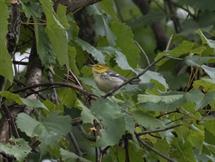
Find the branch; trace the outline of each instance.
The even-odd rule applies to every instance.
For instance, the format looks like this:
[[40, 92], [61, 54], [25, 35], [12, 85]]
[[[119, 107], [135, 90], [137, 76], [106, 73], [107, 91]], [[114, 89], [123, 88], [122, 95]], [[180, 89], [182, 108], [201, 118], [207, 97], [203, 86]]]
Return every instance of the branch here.
[[13, 60], [13, 64], [23, 65], [27, 66], [28, 64], [28, 62], [19, 61]]
[[13, 91], [13, 93], [17, 93], [27, 91], [25, 90], [33, 89], [39, 87], [47, 87], [51, 86], [49, 87], [55, 86], [68, 87], [76, 90], [85, 95], [86, 95], [96, 98], [97, 96], [81, 88], [81, 87], [71, 83], [57, 82], [53, 82], [55, 83], [46, 83], [36, 84], [24, 87], [25, 88], [21, 88], [17, 90]]
[[126, 85], [137, 79], [144, 74], [150, 69], [157, 63], [164, 59], [165, 58], [167, 57], [165, 56], [162, 57], [154, 61], [143, 70], [142, 72], [135, 76], [129, 79], [119, 86], [113, 89], [108, 92], [103, 96], [102, 97], [102, 98], [106, 98], [113, 95], [114, 93]]
[[178, 127], [179, 127], [183, 124], [176, 124], [178, 125], [174, 125], [169, 127], [159, 129], [151, 130], [144, 131], [140, 133], [136, 133], [137, 136], [139, 136], [147, 134], [154, 133], [162, 132]]
[[[41, 95], [39, 94], [40, 90], [39, 91], [33, 90], [35, 89], [30, 89], [31, 92], [29, 92], [30, 95], [34, 93], [36, 93], [41, 99], [45, 100], [45, 98]], [[18, 86], [22, 86], [25, 87], [26, 85], [20, 81], [19, 81], [16, 79], [14, 79], [14, 82], [16, 82]]]
[[141, 140], [137, 134], [135, 134], [136, 136], [136, 138], [140, 144], [153, 152], [163, 158], [169, 162], [174, 162], [176, 161], [172, 159], [168, 156], [162, 153], [158, 150], [152, 147], [152, 146], [145, 142]]

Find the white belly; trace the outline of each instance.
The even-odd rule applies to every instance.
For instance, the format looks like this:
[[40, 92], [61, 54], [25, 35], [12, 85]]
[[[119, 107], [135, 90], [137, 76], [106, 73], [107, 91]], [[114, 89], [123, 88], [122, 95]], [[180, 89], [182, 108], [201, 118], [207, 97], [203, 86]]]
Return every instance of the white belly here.
[[121, 79], [116, 77], [112, 77], [109, 79], [105, 78], [107, 79], [103, 79], [99, 76], [94, 76], [95, 78], [96, 83], [99, 89], [105, 92], [109, 91], [119, 86], [125, 82]]

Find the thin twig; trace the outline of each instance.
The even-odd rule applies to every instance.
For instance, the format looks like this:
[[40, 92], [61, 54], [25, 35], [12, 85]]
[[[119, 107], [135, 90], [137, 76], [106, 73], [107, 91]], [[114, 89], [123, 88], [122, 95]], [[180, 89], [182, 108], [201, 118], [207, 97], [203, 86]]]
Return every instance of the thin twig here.
[[82, 152], [76, 139], [73, 133], [71, 132], [70, 131], [69, 136], [74, 147], [77, 154], [78, 155], [82, 157], [83, 156], [83, 152]]
[[150, 65], [150, 61], [146, 53], [141, 46], [136, 40], [135, 42], [137, 46], [143, 54], [145, 57], [148, 65]]
[[156, 117], [156, 118], [160, 118], [167, 115], [174, 113], [180, 113], [179, 109], [176, 109], [176, 110], [163, 113]]
[[162, 132], [178, 127], [179, 127], [183, 124], [176, 124], [178, 125], [174, 125], [169, 127], [159, 129], [151, 130], [144, 131], [140, 133], [135, 134], [138, 136], [139, 136], [147, 134], [154, 133]]
[[[113, 95], [114, 93], [126, 85], [130, 83], [134, 80], [137, 79], [144, 74], [156, 64], [165, 58], [169, 57], [168, 58], [170, 57], [167, 56], [165, 55], [161, 57], [156, 60], [155, 60], [146, 67], [142, 72], [135, 76], [129, 79], [119, 86], [113, 89], [108, 92], [103, 96], [102, 97], [102, 98], [106, 98]], [[172, 34], [170, 37], [166, 47], [165, 51], [168, 51], [170, 48], [172, 41], [174, 35]]]
[[170, 48], [174, 35], [175, 34], [172, 34], [169, 39], [165, 50], [167, 52]]
[[47, 25], [47, 23], [40, 23], [28, 22], [21, 22], [21, 24], [30, 25], [37, 25], [35, 24], [40, 25]]
[[168, 55], [166, 55], [166, 59], [167, 58], [175, 60], [184, 61], [184, 59], [175, 57]]
[[125, 162], [130, 162], [129, 151], [129, 147], [127, 134], [125, 134], [124, 137], [124, 142], [125, 156]]
[[73, 78], [77, 84], [78, 85], [83, 89], [83, 87], [77, 76], [71, 71], [73, 70], [70, 70], [69, 73], [68, 77], [70, 80], [70, 76], [71, 74]]
[[153, 152], [166, 160], [170, 162], [175, 162], [175, 160], [171, 158], [163, 153], [162, 153], [158, 150], [152, 147], [152, 146], [145, 142], [141, 140], [139, 136], [137, 135], [136, 134], [136, 138], [140, 144]]
[[184, 116], [181, 117], [176, 119], [165, 124], [166, 125], [172, 124], [173, 123], [184, 119]]
[[130, 83], [134, 80], [137, 79], [144, 74], [150, 69], [157, 63], [164, 59], [165, 57], [166, 59], [166, 56], [162, 56], [162, 57], [154, 61], [143, 70], [142, 72], [135, 76], [129, 79], [119, 86], [113, 89], [108, 92], [103, 96], [102, 97], [102, 98], [106, 98], [113, 95], [114, 93], [126, 85]]

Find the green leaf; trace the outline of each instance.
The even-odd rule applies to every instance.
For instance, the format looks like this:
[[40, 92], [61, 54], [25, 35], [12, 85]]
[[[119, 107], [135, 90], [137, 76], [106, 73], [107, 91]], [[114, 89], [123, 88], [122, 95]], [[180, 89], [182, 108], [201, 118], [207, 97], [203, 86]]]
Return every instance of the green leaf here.
[[208, 120], [204, 122], [205, 129], [209, 132], [215, 137], [215, 131], [214, 133], [215, 127], [215, 120]]
[[208, 105], [209, 104], [213, 110], [215, 102], [214, 97], [215, 99], [215, 91], [209, 91], [211, 92], [207, 92], [205, 95], [205, 97], [203, 101], [202, 102], [202, 107], [204, 107]]
[[156, 81], [165, 87], [165, 89], [168, 89], [169, 87], [165, 79], [160, 73], [148, 70], [145, 74], [140, 77], [141, 81], [140, 83], [145, 84], [149, 83], [152, 81], [150, 80], [154, 80]]
[[27, 133], [25, 134], [29, 136], [30, 137], [34, 137], [39, 135], [34, 132], [34, 131], [36, 127], [41, 123], [39, 122], [38, 121], [34, 119], [30, 116], [25, 113], [20, 113], [17, 115], [16, 122], [17, 126], [21, 131]]
[[57, 9], [57, 13], [58, 19], [65, 28], [68, 29], [70, 27], [69, 22], [68, 22], [66, 13], [67, 11], [67, 7], [60, 4], [59, 4]]
[[149, 129], [153, 129], [160, 128], [164, 126], [164, 124], [161, 120], [157, 119], [156, 118], [145, 113], [141, 111], [135, 111], [131, 113], [133, 114], [132, 115], [136, 122], [141, 125], [145, 127], [143, 128]]
[[196, 130], [191, 130], [187, 138], [187, 139], [193, 147], [199, 149], [201, 151], [203, 146], [204, 138], [204, 131], [201, 130], [193, 125], [191, 126], [196, 128], [194, 129]]
[[206, 11], [210, 10], [214, 11], [215, 8], [213, 4], [214, 4], [214, 1], [212, 0], [204, 0], [206, 1], [198, 0], [183, 0], [179, 1], [180, 4], [192, 6], [192, 8], [197, 8], [204, 11], [204, 10], [208, 10]]
[[68, 37], [65, 29], [58, 19], [57, 20], [57, 16], [54, 11], [52, 5], [53, 7], [53, 4], [51, 0], [40, 0], [40, 2], [45, 13], [47, 21], [47, 25], [46, 30], [47, 33], [52, 46], [53, 51], [60, 65], [67, 65], [67, 68], [69, 64], [68, 53]]
[[9, 100], [13, 101], [20, 105], [23, 104], [29, 107], [34, 108], [43, 108], [47, 110], [48, 110], [46, 106], [39, 100], [34, 100], [25, 98], [21, 98], [19, 95], [12, 93], [8, 91], [2, 91], [1, 93], [0, 91], [0, 96], [4, 97]]
[[99, 5], [102, 9], [102, 11], [103, 11], [107, 14], [111, 16], [112, 19], [114, 19], [118, 20], [117, 15], [118, 17], [117, 12], [115, 8], [115, 4], [113, 0], [104, 0], [100, 2]]
[[166, 80], [169, 86], [169, 89], [173, 90], [171, 91], [177, 90], [181, 88], [186, 86], [187, 84], [188, 78], [189, 80], [189, 75], [188, 73], [184, 73], [178, 74], [173, 71], [174, 72], [170, 72], [169, 69], [167, 72], [163, 72], [164, 77]]
[[143, 109], [147, 109], [151, 111], [159, 111], [163, 112], [176, 110], [177, 107], [181, 106], [184, 102], [184, 95], [180, 94], [170, 95], [164, 95], [160, 96], [156, 95], [145, 95], [139, 94], [138, 97], [138, 102], [145, 108]]
[[90, 109], [85, 106], [80, 100], [77, 100], [77, 106], [81, 108], [82, 110], [81, 115], [81, 119], [82, 119], [84, 123], [89, 123], [93, 124], [94, 119], [95, 120], [99, 121], [96, 119], [96, 116], [94, 116]]
[[104, 64], [105, 62], [105, 58], [101, 51], [97, 49], [85, 41], [80, 39], [76, 39], [75, 43], [76, 42], [79, 46], [80, 45], [83, 50], [86, 51], [92, 55], [99, 63]]
[[[184, 41], [181, 43], [175, 48], [166, 52], [162, 52], [157, 55], [155, 59], [156, 60], [164, 56], [168, 56], [169, 55], [173, 57], [177, 57], [176, 58], [186, 55], [189, 55], [192, 51], [195, 44], [192, 42], [188, 41]], [[156, 64], [159, 66], [160, 66], [167, 62], [168, 59], [169, 61], [168, 57], [167, 59], [162, 60], [158, 63]]]
[[197, 80], [193, 83], [193, 87], [196, 88], [200, 88], [205, 90], [203, 91], [214, 91], [215, 89], [215, 81], [211, 79], [207, 78], [203, 78], [199, 80]]
[[178, 57], [179, 57], [185, 54], [189, 54], [189, 53], [193, 48], [195, 44], [192, 42], [188, 41], [184, 41], [180, 44], [178, 45], [180, 46], [178, 46], [172, 50], [168, 51], [168, 52], [171, 56]]
[[125, 54], [126, 58], [127, 58], [128, 62], [132, 67], [136, 67], [136, 66], [139, 62], [140, 57], [139, 54], [139, 50], [135, 44], [133, 37], [135, 37], [134, 36], [131, 29], [125, 24], [115, 20], [113, 20], [110, 24], [112, 30], [116, 37], [116, 47], [120, 48], [121, 49], [123, 54]]
[[95, 28], [97, 35], [104, 36], [106, 36], [108, 41], [111, 46], [114, 46], [115, 44], [115, 39], [116, 39], [110, 28], [108, 24], [108, 19], [106, 15], [102, 13], [96, 5], [92, 5], [87, 8], [89, 14], [94, 16], [95, 22]]
[[90, 161], [75, 154], [75, 153], [67, 151], [67, 150], [61, 148], [60, 151], [61, 156], [63, 161], [66, 162], [74, 162], [72, 161], [76, 162], [74, 161], [85, 162], [90, 162]]
[[171, 153], [173, 157], [177, 159], [178, 162], [184, 162], [184, 161], [188, 162], [192, 162], [196, 161], [193, 151], [191, 144], [186, 141], [185, 142], [181, 141], [175, 139], [173, 143], [174, 151]]
[[[55, 64], [56, 56], [53, 55], [53, 50], [49, 40], [48, 37], [47, 33], [45, 31], [44, 27], [35, 23], [35, 29], [36, 43], [37, 51], [41, 61], [44, 67], [49, 68], [49, 66]], [[35, 22], [37, 22], [36, 19]]]
[[13, 101], [18, 104], [22, 104], [21, 97], [19, 95], [12, 93], [8, 91], [1, 91], [0, 94], [0, 96], [4, 97], [9, 100]]
[[43, 108], [47, 110], [49, 109], [39, 100], [29, 99], [25, 98], [21, 98], [22, 103], [31, 108]]
[[59, 90], [58, 93], [59, 99], [61, 104], [68, 107], [73, 107], [76, 101], [77, 97], [75, 92], [74, 91], [74, 90], [67, 88], [63, 88]]
[[201, 67], [208, 75], [212, 80], [215, 80], [215, 68], [209, 67], [205, 65], [202, 65]]
[[200, 29], [199, 31], [198, 29], [198, 34], [199, 34], [203, 44], [206, 44], [211, 48], [215, 49], [215, 41], [207, 38]]
[[8, 155], [15, 157], [17, 161], [24, 161], [27, 156], [31, 151], [31, 148], [25, 140], [21, 138], [17, 138], [19, 139], [10, 139], [9, 143], [4, 143], [6, 144], [0, 143], [0, 152], [3, 152]]
[[6, 37], [8, 30], [8, 24], [9, 14], [9, 10], [5, 1], [1, 0], [3, 1], [0, 1], [0, 9], [1, 13], [0, 20], [1, 23], [0, 28], [0, 75], [1, 75], [7, 79], [8, 79], [11, 83], [13, 79], [13, 74], [11, 58], [8, 52], [7, 47], [7, 41]]
[[40, 18], [42, 14], [42, 9], [40, 8], [40, 4], [38, 3], [36, 3], [32, 1], [29, 2], [28, 0], [28, 2], [20, 1], [21, 7], [22, 5], [22, 10], [24, 11], [25, 15], [29, 20], [32, 15], [34, 18]]
[[165, 102], [163, 103], [169, 104], [179, 100], [183, 98], [183, 95], [182, 94], [168, 95], [159, 96], [157, 95], [147, 95], [139, 94], [138, 97], [138, 102], [141, 103], [151, 102], [154, 103]]
[[79, 70], [77, 65], [78, 65], [76, 58], [77, 54], [76, 48], [71, 46], [70, 44], [69, 46], [69, 63], [70, 67], [75, 74], [78, 75], [80, 74]]
[[28, 115], [23, 113], [22, 113], [18, 115], [16, 122], [19, 129], [27, 135], [31, 137], [38, 137], [41, 142], [40, 147], [43, 154], [50, 150], [50, 146], [56, 146], [58, 143], [60, 139], [62, 139], [63, 136], [67, 135], [67, 133], [71, 131], [71, 120], [69, 116], [65, 116], [59, 115], [55, 113], [50, 113], [48, 116], [44, 117], [41, 118], [41, 121], [38, 121], [34, 119]]
[[101, 121], [102, 127], [103, 129], [99, 130], [101, 131], [101, 135], [98, 139], [98, 145], [103, 146], [113, 145], [117, 144], [126, 130], [126, 124], [124, 118], [124, 116], [119, 105], [115, 103], [108, 100], [98, 100], [91, 106], [91, 110], [94, 115]]
[[115, 57], [116, 62], [119, 66], [120, 67], [123, 69], [128, 70], [130, 70], [134, 72], [136, 71], [128, 64], [127, 59], [123, 53], [119, 51], [116, 50], [115, 52], [116, 54], [116, 59]]
[[204, 106], [206, 105], [203, 105], [203, 102], [205, 97], [204, 93], [203, 93], [199, 90], [198, 89], [196, 90], [194, 89], [190, 91], [185, 94], [185, 99], [186, 97], [187, 102], [191, 102], [195, 104], [196, 110], [197, 110], [203, 107]]
[[116, 63], [117, 63], [120, 68], [126, 70], [130, 70], [134, 72], [136, 72], [129, 64], [125, 55], [118, 49], [111, 47], [102, 47], [104, 48], [99, 48], [105, 53], [110, 54], [114, 54], [115, 56]]
[[48, 131], [48, 132], [53, 133], [53, 136], [57, 136], [57, 137], [66, 135], [71, 129], [71, 118], [68, 116], [58, 115], [60, 114], [54, 113], [50, 113], [47, 117], [43, 117], [41, 121], [42, 123]]
[[194, 56], [189, 56], [185, 57], [185, 60], [186, 64], [190, 65], [188, 66], [192, 66], [201, 67], [199, 66], [207, 63], [214, 63], [215, 61], [215, 57], [203, 57], [192, 55]]

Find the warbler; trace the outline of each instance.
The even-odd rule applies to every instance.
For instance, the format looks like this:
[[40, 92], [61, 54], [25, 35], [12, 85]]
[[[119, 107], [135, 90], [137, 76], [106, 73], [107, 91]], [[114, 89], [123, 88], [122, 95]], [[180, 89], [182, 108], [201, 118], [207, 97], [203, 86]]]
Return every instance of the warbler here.
[[107, 65], [101, 64], [96, 64], [92, 65], [92, 71], [95, 82], [98, 88], [104, 92], [107, 92], [119, 86], [124, 83], [127, 79], [115, 72], [110, 69]]

